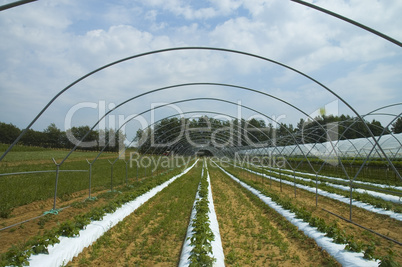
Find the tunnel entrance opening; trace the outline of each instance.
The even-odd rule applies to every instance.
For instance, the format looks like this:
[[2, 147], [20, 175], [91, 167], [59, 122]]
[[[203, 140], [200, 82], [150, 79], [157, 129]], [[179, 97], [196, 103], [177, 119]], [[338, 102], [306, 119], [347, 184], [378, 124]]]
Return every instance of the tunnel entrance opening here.
[[214, 156], [212, 152], [208, 150], [200, 150], [196, 152], [196, 156], [201, 157], [212, 157]]

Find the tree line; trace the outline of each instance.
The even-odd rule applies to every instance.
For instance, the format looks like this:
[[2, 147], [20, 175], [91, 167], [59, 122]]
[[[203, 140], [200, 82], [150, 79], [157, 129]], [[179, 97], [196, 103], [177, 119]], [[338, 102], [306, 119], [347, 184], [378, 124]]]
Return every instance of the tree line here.
[[323, 115], [315, 118], [315, 120], [306, 120], [300, 119], [296, 126], [289, 124], [281, 123], [274, 125], [263, 120], [254, 119], [246, 120], [242, 119], [224, 120], [219, 120], [205, 116], [191, 119], [177, 118], [166, 118], [155, 124], [152, 128], [142, 129], [138, 130], [135, 140], [138, 142], [139, 151], [143, 153], [166, 153], [166, 151], [180, 153], [184, 151], [191, 153], [195, 145], [199, 147], [206, 146], [219, 148], [226, 147], [239, 147], [252, 146], [256, 147], [279, 146], [309, 143], [321, 143], [330, 140], [340, 140], [362, 138], [371, 136], [367, 126], [376, 137], [383, 134], [398, 133], [402, 133], [402, 120], [401, 116], [390, 128], [384, 128], [379, 121], [374, 120], [363, 123], [360, 119], [348, 115], [332, 116], [327, 116]]
[[[112, 129], [109, 129], [105, 131], [101, 130], [90, 130], [89, 126], [72, 127], [66, 131], [61, 131], [53, 122], [47, 128], [42, 131], [37, 131], [30, 128], [21, 139], [18, 144], [28, 146], [33, 146], [49, 148], [56, 148], [71, 149], [89, 132], [87, 136], [79, 146], [79, 149], [85, 150], [98, 151], [104, 148], [104, 151], [118, 151], [119, 147], [119, 143], [124, 141], [125, 136], [121, 132], [117, 132]], [[0, 122], [0, 143], [9, 144], [13, 143], [16, 138], [21, 134], [22, 130], [12, 124]]]
[[[265, 146], [277, 146], [307, 143], [319, 143], [326, 142], [330, 138], [334, 140], [340, 140], [360, 138], [370, 136], [369, 132], [363, 122], [356, 118], [347, 115], [335, 116], [317, 116], [314, 121], [301, 119], [296, 125], [281, 123], [274, 125], [270, 122], [253, 118], [249, 120], [240, 119], [226, 120], [221, 120], [204, 116], [191, 119], [167, 118], [146, 129], [141, 129], [137, 131], [135, 139], [140, 152], [153, 153], [164, 153], [168, 151], [176, 152], [181, 151], [193, 151], [190, 149], [199, 146], [210, 146], [218, 148], [226, 147]], [[72, 149], [78, 141], [82, 139], [89, 130], [89, 134], [78, 148], [86, 150], [93, 150], [118, 151], [120, 142], [124, 142], [125, 137], [121, 132], [117, 132], [112, 129], [106, 130], [90, 130], [90, 126], [73, 127], [64, 132], [59, 129], [52, 123], [42, 131], [29, 129], [18, 144], [29, 146]], [[366, 121], [367, 126], [375, 136], [392, 133], [402, 133], [402, 117], [399, 117], [389, 129], [383, 127], [378, 120]], [[22, 130], [12, 124], [0, 122], [0, 143], [11, 144], [20, 134]]]

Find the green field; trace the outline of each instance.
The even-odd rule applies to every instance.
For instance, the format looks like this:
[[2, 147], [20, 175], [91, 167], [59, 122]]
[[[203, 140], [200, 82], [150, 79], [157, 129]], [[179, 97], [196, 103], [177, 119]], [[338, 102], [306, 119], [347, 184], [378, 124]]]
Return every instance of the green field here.
[[[52, 159], [53, 157], [58, 163], [68, 154], [69, 150], [58, 150], [33, 147], [16, 146], [0, 163], [0, 174], [36, 171], [53, 171], [48, 173], [36, 173], [0, 176], [0, 189], [2, 193], [0, 195], [0, 217], [8, 217], [13, 208], [30, 203], [34, 201], [48, 199], [54, 197], [54, 192], [56, 176], [56, 167]], [[99, 152], [75, 151], [60, 167], [57, 196], [64, 200], [69, 199], [70, 195], [75, 192], [89, 189], [89, 165], [86, 159], [92, 162]], [[118, 153], [102, 153], [92, 166], [92, 191], [97, 191], [111, 188], [112, 184], [111, 179], [111, 165], [109, 161], [114, 162], [118, 157]], [[146, 168], [137, 168], [136, 164], [131, 165], [127, 164], [127, 182], [133, 181], [144, 177], [156, 175], [162, 172], [170, 171], [170, 169], [161, 167], [155, 168], [153, 164]], [[130, 154], [128, 150], [126, 153], [126, 160], [118, 159], [113, 166], [113, 187], [125, 185], [126, 181], [126, 162], [129, 162]], [[2, 152], [6, 151], [7, 145], [0, 146]], [[80, 172], [68, 172], [72, 170], [80, 170]]]

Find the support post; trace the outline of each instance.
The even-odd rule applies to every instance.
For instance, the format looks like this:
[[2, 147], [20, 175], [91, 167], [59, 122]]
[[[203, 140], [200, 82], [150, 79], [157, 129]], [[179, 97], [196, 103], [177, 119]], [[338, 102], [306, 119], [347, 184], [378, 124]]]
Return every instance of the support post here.
[[352, 200], [353, 194], [352, 196], [353, 192], [353, 181], [354, 180], [350, 179], [350, 213], [349, 220], [352, 221]]
[[296, 199], [296, 181], [295, 174], [295, 170], [293, 170], [294, 180], [294, 195]]
[[56, 176], [55, 185], [54, 198], [54, 202], [52, 212], [56, 214], [57, 214], [56, 206], [57, 192], [58, 183], [59, 175], [60, 163], [59, 165], [53, 157], [52, 159], [53, 161], [56, 166]]
[[139, 165], [137, 162], [136, 171], [136, 180], [138, 183], [139, 177]]
[[126, 186], [128, 186], [128, 161], [125, 161], [124, 159], [125, 165], [126, 163], [126, 167], [125, 180]]
[[111, 165], [111, 192], [113, 192], [113, 166], [115, 162], [111, 162], [108, 160]]
[[316, 209], [318, 206], [318, 175], [316, 172]]
[[89, 162], [89, 161], [87, 158], [86, 160], [89, 165], [89, 193], [88, 200], [92, 200], [96, 199], [96, 197], [92, 197], [91, 195], [92, 181], [92, 166], [94, 162], [93, 160], [93, 162]]

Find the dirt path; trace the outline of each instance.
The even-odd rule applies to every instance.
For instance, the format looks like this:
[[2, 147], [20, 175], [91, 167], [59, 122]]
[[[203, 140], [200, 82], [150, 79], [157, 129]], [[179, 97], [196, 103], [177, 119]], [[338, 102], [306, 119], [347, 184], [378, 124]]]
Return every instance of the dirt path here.
[[183, 242], [185, 237], [191, 211], [201, 174], [201, 167], [195, 167], [191, 171], [174, 182], [109, 231], [90, 247], [85, 249], [81, 254], [68, 264], [68, 266], [177, 266]]
[[[348, 219], [349, 217], [349, 205], [337, 201], [323, 196], [318, 196], [318, 208], [316, 208], [316, 197], [313, 193], [300, 189], [296, 189], [296, 199], [295, 196], [295, 191], [293, 186], [287, 185], [282, 183], [282, 190], [279, 182], [271, 181], [269, 179], [249, 173], [245, 174], [242, 171], [239, 176], [246, 180], [252, 180], [258, 183], [262, 188], [268, 192], [272, 192], [281, 196], [286, 197], [299, 207], [303, 207], [312, 212], [313, 216], [323, 218], [327, 224], [334, 222], [349, 235], [354, 235], [356, 240], [368, 244], [375, 242], [375, 255], [382, 256], [387, 255], [389, 249], [393, 249], [395, 260], [402, 263], [402, 247], [394, 242], [389, 241], [361, 228], [336, 217], [323, 210], [323, 208]], [[398, 241], [402, 243], [402, 222], [393, 219], [388, 216], [376, 214], [357, 207], [353, 207], [352, 218], [354, 222]]]
[[325, 252], [320, 249], [313, 240], [307, 238], [281, 216], [274, 211], [223, 173], [215, 168], [210, 168], [211, 183], [215, 207], [218, 219], [225, 257], [225, 264], [229, 266], [321, 266], [338, 266], [339, 264]]

